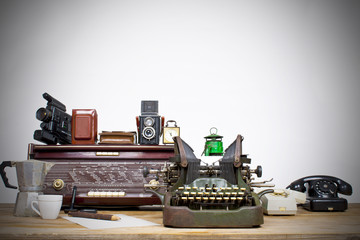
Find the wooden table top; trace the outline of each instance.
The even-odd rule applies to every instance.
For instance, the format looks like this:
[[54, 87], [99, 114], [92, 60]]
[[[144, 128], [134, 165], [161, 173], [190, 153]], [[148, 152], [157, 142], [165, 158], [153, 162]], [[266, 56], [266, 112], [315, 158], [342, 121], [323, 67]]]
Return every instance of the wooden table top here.
[[[159, 208], [153, 209], [128, 209], [116, 211], [99, 211], [99, 213], [120, 214], [124, 214], [160, 224], [156, 226], [142, 227], [120, 228], [101, 230], [90, 230], [84, 227], [71, 222], [60, 217], [55, 220], [44, 220], [39, 217], [16, 217], [12, 215], [14, 204], [0, 204], [0, 239], [88, 239], [171, 239], [229, 239], [334, 239], [360, 240], [360, 203], [355, 204], [349, 204], [349, 209], [344, 212], [310, 212], [299, 207], [298, 212], [296, 216], [264, 216], [264, 224], [257, 228], [170, 228], [162, 226], [162, 212]], [[59, 216], [66, 216], [62, 210]]]

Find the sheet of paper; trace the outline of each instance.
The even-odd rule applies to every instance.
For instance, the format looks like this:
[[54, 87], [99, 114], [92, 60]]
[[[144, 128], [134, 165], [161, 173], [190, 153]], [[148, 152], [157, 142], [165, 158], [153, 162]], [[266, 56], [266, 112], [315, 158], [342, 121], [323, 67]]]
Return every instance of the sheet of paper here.
[[138, 227], [151, 226], [160, 225], [155, 223], [141, 219], [129, 216], [122, 214], [116, 214], [116, 216], [120, 217], [120, 220], [115, 221], [105, 220], [93, 219], [87, 218], [73, 217], [63, 216], [63, 218], [75, 223], [76, 223], [89, 229], [105, 229], [112, 228], [133, 227]]

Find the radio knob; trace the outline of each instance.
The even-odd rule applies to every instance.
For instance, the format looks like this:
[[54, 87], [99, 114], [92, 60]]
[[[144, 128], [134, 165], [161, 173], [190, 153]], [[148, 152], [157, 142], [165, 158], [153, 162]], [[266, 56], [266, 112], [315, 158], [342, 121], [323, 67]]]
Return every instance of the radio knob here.
[[54, 180], [53, 184], [53, 188], [58, 191], [59, 191], [64, 188], [65, 184], [63, 180], [61, 179], [58, 179]]
[[153, 180], [150, 180], [149, 184], [153, 186], [149, 187], [151, 188], [149, 189], [156, 190], [160, 187], [157, 186], [160, 184], [156, 179], [151, 179]]
[[144, 166], [142, 171], [143, 175], [144, 178], [148, 176], [150, 172], [147, 166]]

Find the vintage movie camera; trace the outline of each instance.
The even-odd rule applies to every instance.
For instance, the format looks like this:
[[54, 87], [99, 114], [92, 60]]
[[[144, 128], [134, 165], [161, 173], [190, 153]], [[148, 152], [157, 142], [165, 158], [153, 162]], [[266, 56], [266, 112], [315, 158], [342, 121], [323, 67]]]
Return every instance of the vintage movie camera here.
[[164, 117], [158, 116], [158, 101], [141, 101], [141, 115], [136, 117], [138, 133], [138, 143], [141, 145], [158, 145], [160, 140], [161, 135], [164, 122]]
[[71, 133], [71, 115], [66, 113], [66, 106], [59, 101], [54, 98], [47, 93], [43, 93], [43, 98], [47, 100], [47, 104], [46, 108], [39, 108], [36, 113], [36, 118], [43, 122], [40, 124], [41, 130], [34, 131], [34, 139], [47, 144], [58, 144], [56, 143], [65, 144], [71, 144], [72, 140]]
[[[226, 150], [222, 158], [216, 164], [208, 165], [200, 165], [201, 160], [196, 158], [191, 147], [187, 144], [179, 137], [174, 137], [175, 142], [174, 147], [175, 154], [162, 169], [149, 169], [145, 166], [143, 171], [144, 176], [155, 175], [154, 181], [149, 184], [145, 184], [144, 187], [149, 189], [148, 191], [155, 193], [160, 197], [164, 206], [163, 213], [163, 222], [165, 226], [178, 227], [253, 227], [263, 224], [263, 212], [258, 195], [253, 191], [253, 187], [269, 187], [265, 182], [252, 182], [252, 174], [256, 173], [259, 178], [262, 174], [262, 168], [259, 166], [253, 170], [248, 167], [252, 160], [242, 153], [242, 145], [243, 137], [239, 134], [236, 139]], [[158, 191], [162, 187], [166, 187], [166, 193], [162, 194]], [[163, 185], [156, 181], [161, 178], [163, 179]]]

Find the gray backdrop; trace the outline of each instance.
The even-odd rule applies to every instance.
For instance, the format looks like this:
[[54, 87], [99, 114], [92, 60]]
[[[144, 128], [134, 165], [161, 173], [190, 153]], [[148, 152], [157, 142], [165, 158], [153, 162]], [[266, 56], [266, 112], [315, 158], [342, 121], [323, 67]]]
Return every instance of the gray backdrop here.
[[[76, 108], [96, 108], [99, 116], [99, 131], [132, 131], [136, 129], [135, 116], [140, 114], [140, 100], [159, 100], [159, 112], [168, 119], [175, 119], [181, 128], [181, 137], [195, 149], [195, 154], [200, 157], [204, 144], [204, 136], [208, 135], [211, 127], [215, 126], [224, 137], [224, 145], [228, 146], [240, 133], [245, 137], [243, 149], [253, 160], [252, 166], [263, 165], [263, 180], [273, 178], [277, 188], [284, 188], [292, 181], [308, 175], [323, 174], [337, 176], [352, 184], [354, 191], [352, 196], [346, 198], [351, 202], [360, 202], [359, 124], [360, 56], [360, 1], [123, 1], [0, 1], [0, 77], [1, 81], [0, 104], [1, 114], [0, 128], [1, 132], [0, 161], [18, 161], [27, 159], [27, 144], [33, 141], [33, 131], [39, 128], [40, 122], [34, 118], [36, 110], [46, 105], [41, 93], [47, 92], [65, 104], [69, 113]], [[7, 189], [0, 183], [0, 202], [15, 202], [17, 190]], [[12, 185], [16, 183], [15, 169], [6, 169]]]

